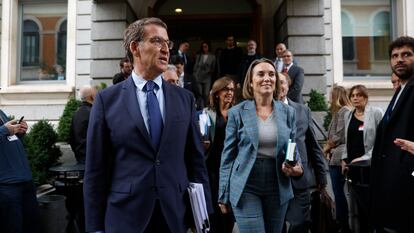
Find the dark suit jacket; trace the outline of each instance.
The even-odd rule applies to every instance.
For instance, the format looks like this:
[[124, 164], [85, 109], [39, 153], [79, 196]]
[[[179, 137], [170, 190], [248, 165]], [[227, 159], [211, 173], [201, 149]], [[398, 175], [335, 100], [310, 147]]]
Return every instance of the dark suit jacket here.
[[406, 85], [388, 121], [386, 121], [386, 113], [377, 128], [376, 138], [372, 155], [371, 168], [371, 210], [370, 215], [375, 226], [385, 226], [396, 229], [399, 232], [411, 232], [414, 227], [413, 221], [414, 217], [413, 213], [414, 207], [414, 156], [408, 152], [401, 150], [393, 142], [395, 138], [400, 138], [414, 141], [414, 75]]
[[303, 104], [304, 102], [302, 95], [302, 91], [304, 80], [304, 72], [303, 68], [300, 67], [294, 64], [293, 64], [288, 71], [288, 74], [292, 82], [292, 83], [289, 88], [288, 94], [288, 98], [295, 102]]
[[92, 104], [83, 101], [79, 108], [77, 109], [72, 118], [70, 133], [70, 137], [69, 141], [71, 148], [75, 155], [77, 161], [83, 163], [85, 162], [86, 150], [87, 131], [89, 120]]
[[114, 85], [127, 79], [129, 77], [125, 75], [125, 74], [121, 72], [116, 74], [115, 74], [112, 81], [113, 82], [113, 86]]
[[297, 189], [306, 189], [311, 187], [315, 185], [315, 177], [316, 179], [316, 184], [326, 185], [327, 181], [326, 175], [328, 168], [326, 163], [324, 159], [323, 153], [315, 137], [315, 134], [313, 128], [313, 123], [310, 109], [306, 106], [301, 104], [296, 103], [288, 99], [289, 106], [294, 107], [296, 116], [295, 118], [296, 122], [296, 138], [297, 148], [301, 158], [304, 173], [301, 177], [296, 179], [292, 179], [293, 187]]
[[136, 87], [131, 77], [118, 85], [111, 86], [98, 93], [92, 109], [88, 131], [86, 168], [85, 173], [84, 188], [86, 231], [92, 231], [103, 230], [107, 233], [138, 233], [143, 232], [152, 214], [156, 200], [158, 199], [164, 216], [172, 232], [185, 232], [185, 224], [184, 217], [188, 201], [187, 189], [189, 182], [203, 183], [209, 212], [212, 210], [207, 172], [204, 160], [204, 152], [195, 117], [194, 98], [192, 94], [184, 89], [170, 84], [163, 81], [162, 89], [164, 93], [165, 103], [164, 116], [165, 120], [160, 147], [158, 151], [152, 145], [140, 111], [136, 93]]

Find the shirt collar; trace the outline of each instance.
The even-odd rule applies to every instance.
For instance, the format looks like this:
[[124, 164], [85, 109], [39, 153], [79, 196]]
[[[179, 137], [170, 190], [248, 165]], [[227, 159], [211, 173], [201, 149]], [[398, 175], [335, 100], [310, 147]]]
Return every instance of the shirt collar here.
[[[133, 70], [132, 75], [133, 81], [136, 87], [141, 91], [147, 82], [141, 75], [137, 75]], [[158, 86], [160, 90], [162, 87], [162, 75], [159, 75], [153, 80]]]

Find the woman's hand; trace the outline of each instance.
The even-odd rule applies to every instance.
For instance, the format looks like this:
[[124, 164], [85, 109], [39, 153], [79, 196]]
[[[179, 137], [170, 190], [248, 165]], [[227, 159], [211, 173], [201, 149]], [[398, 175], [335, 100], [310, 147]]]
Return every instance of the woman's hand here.
[[413, 156], [414, 154], [414, 142], [412, 141], [407, 140], [398, 138], [394, 140], [394, 143], [402, 149], [400, 150], [404, 150], [412, 154]]
[[295, 164], [295, 166], [292, 166], [284, 162], [282, 165], [282, 170], [286, 176], [298, 176], [302, 175], [303, 171], [302, 166], [298, 163]]
[[358, 161], [362, 161], [365, 160], [361, 158], [363, 157], [358, 157], [354, 159], [351, 161], [351, 163], [360, 162]]
[[223, 214], [226, 214], [231, 212], [231, 207], [226, 204], [221, 203], [217, 204], [219, 205], [220, 209]]

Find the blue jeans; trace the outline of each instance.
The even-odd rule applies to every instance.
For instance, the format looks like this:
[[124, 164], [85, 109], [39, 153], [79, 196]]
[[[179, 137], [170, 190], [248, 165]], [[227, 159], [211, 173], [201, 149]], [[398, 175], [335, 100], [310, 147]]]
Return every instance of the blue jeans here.
[[341, 166], [330, 166], [330, 173], [332, 182], [332, 186], [335, 197], [336, 211], [336, 215], [337, 219], [340, 223], [342, 228], [347, 228], [349, 227], [348, 212], [348, 207], [344, 191], [345, 178], [342, 174], [342, 170]]
[[38, 205], [35, 193], [35, 188], [32, 181], [28, 181], [26, 182], [11, 184], [0, 184], [0, 228], [2, 233], [38, 233]]
[[241, 233], [278, 233], [282, 232], [286, 212], [288, 206], [288, 202], [282, 205], [280, 203], [278, 185], [278, 181], [276, 171], [276, 163], [274, 159], [265, 159], [257, 158], [253, 167], [241, 197], [237, 206], [232, 206], [233, 210], [240, 232]]

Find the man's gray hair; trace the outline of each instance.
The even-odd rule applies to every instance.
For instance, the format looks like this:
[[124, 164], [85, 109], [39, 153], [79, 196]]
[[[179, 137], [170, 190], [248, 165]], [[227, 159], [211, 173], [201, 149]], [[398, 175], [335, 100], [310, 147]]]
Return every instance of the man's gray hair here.
[[125, 29], [124, 34], [124, 48], [126, 52], [126, 56], [133, 64], [133, 56], [129, 48], [130, 44], [133, 42], [138, 42], [143, 40], [145, 36], [145, 26], [150, 25], [157, 25], [162, 27], [166, 29], [167, 31], [167, 26], [161, 19], [152, 17], [153, 18], [144, 18], [136, 21], [131, 24]]
[[176, 66], [172, 65], [173, 64], [168, 64], [167, 69], [166, 71], [171, 70], [175, 71], [176, 73], [177, 69]]
[[87, 98], [92, 95], [92, 93], [93, 87], [89, 85], [86, 85], [82, 86], [79, 90], [79, 96], [82, 101], [86, 101]]

